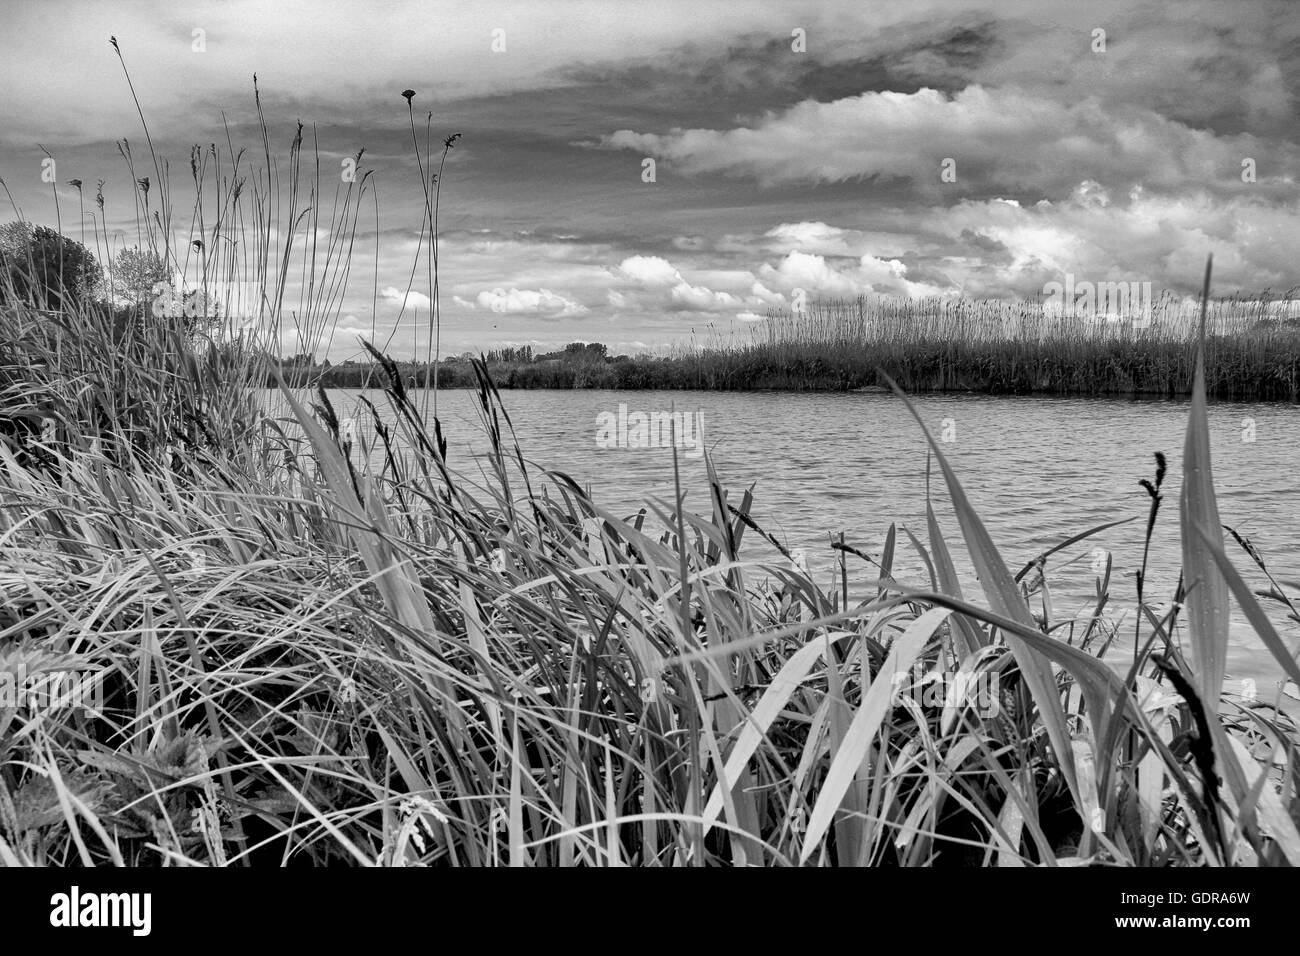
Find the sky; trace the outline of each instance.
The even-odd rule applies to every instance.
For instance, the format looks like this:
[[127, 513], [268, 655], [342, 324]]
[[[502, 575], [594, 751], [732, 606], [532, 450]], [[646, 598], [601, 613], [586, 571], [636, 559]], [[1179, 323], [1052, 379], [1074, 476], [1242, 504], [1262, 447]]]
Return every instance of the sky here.
[[[374, 336], [400, 358], [424, 353], [430, 288], [420, 234], [426, 211], [410, 123], [439, 160], [445, 136], [462, 134], [447, 154], [439, 205], [440, 349], [445, 353], [527, 343], [543, 351], [571, 341], [604, 341], [616, 355], [751, 332], [767, 314], [816, 298], [947, 295], [1006, 299], [1038, 295], [1050, 281], [1140, 281], [1181, 294], [1194, 293], [1212, 251], [1218, 292], [1284, 291], [1300, 283], [1300, 5], [1293, 2], [819, 2], [377, 2], [2, 2], [0, 6], [0, 223], [22, 216], [77, 237], [95, 234], [93, 193], [102, 178], [104, 239], [114, 250], [137, 244], [138, 177], [155, 176], [135, 102], [109, 36], [116, 37], [156, 153], [167, 159], [177, 247], [189, 239], [196, 193], [190, 174], [191, 145], [219, 147], [208, 176], [230, 174], [230, 148], [248, 147], [240, 171], [254, 181], [265, 162], [252, 84], [255, 74], [286, 209], [290, 145], [303, 122], [307, 174], [320, 167], [317, 240], [319, 354], [338, 361], [359, 356], [358, 335]], [[308, 224], [279, 221], [272, 239], [297, 243], [285, 308], [302, 307]], [[339, 204], [361, 196], [355, 227], [330, 229]], [[322, 260], [350, 246], [346, 285]], [[343, 181], [344, 163], [364, 147], [356, 183]], [[134, 176], [118, 145], [127, 140]]]

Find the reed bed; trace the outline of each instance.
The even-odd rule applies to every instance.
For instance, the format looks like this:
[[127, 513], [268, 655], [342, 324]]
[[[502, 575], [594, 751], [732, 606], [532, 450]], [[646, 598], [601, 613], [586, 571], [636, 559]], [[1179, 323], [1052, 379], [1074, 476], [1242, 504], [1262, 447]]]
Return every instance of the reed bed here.
[[[283, 206], [269, 154], [247, 219], [223, 215], [224, 231], [246, 222], [269, 240], [247, 266], [262, 289], [259, 322], [199, 337], [147, 312], [125, 331], [87, 302], [72, 315], [6, 296], [0, 343], [0, 675], [95, 674], [103, 695], [90, 706], [0, 708], [0, 861], [10, 865], [700, 866], [705, 865], [1288, 865], [1298, 863], [1296, 728], [1274, 702], [1223, 693], [1229, 592], [1277, 659], [1278, 676], [1300, 677], [1293, 654], [1224, 550], [1208, 463], [1204, 376], [1195, 362], [1180, 508], [1185, 583], [1164, 615], [1146, 603], [1131, 636], [1106, 622], [1112, 568], [1097, 574], [1097, 614], [1084, 625], [1054, 617], [1045, 556], [1007, 563], [933, 440], [930, 449], [954, 511], [916, 530], [891, 528], [879, 553], [841, 543], [841, 560], [867, 562], [876, 577], [864, 593], [819, 584], [751, 516], [751, 496], [732, 493], [710, 465], [708, 510], [686, 511], [681, 490], [628, 516], [605, 509], [565, 473], [531, 467], [485, 364], [474, 363], [486, 455], [470, 462], [449, 460], [436, 413], [423, 410], [380, 345], [369, 345], [383, 384], [364, 401], [391, 407], [362, 425], [340, 417], [324, 393], [281, 385], [285, 415], [277, 419], [249, 398], [288, 314], [309, 341], [335, 294], [298, 292], [304, 309], [285, 310], [286, 276], [306, 273], [314, 290], [337, 288], [347, 256], [320, 256], [291, 238], [274, 254], [269, 239], [305, 214], [293, 197], [319, 197], [319, 183], [299, 181], [296, 137]], [[945, 523], [979, 572], [982, 594], [961, 593]], [[895, 575], [895, 551], [913, 548], [928, 572], [920, 581]], [[1117, 672], [1099, 658], [1116, 639], [1133, 640], [1133, 665]], [[1296, 616], [1293, 582], [1268, 579], [1267, 597]], [[926, 696], [932, 684], [993, 689], [993, 693]], [[1157, 521], [1164, 463], [1149, 486]], [[1253, 549], [1254, 577], [1270, 571]]]
[[[877, 296], [812, 302], [800, 313], [776, 312], [739, 338], [716, 337], [705, 344], [679, 346], [666, 367], [653, 378], [690, 381], [686, 387], [736, 389], [844, 390], [884, 387], [879, 369], [909, 391], [969, 391], [993, 393], [1171, 397], [1189, 395], [1199, 346], [1199, 306], [1167, 293], [1156, 298], [1149, 313], [1129, 312], [1105, 316], [1063, 315], [1041, 300], [985, 301], [943, 297], [906, 299]], [[1205, 344], [1207, 395], [1219, 399], [1300, 401], [1300, 324], [1292, 290], [1279, 297], [1260, 296], [1214, 300], [1208, 308]]]

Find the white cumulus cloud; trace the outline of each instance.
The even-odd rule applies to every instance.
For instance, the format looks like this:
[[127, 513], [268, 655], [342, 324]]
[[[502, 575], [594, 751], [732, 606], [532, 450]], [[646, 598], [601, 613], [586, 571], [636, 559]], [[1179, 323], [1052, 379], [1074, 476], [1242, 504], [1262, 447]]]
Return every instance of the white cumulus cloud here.
[[557, 317], [577, 316], [589, 312], [586, 306], [544, 288], [536, 290], [512, 288], [508, 290], [498, 288], [479, 292], [475, 301], [478, 307], [501, 314], [540, 314]]
[[392, 285], [381, 290], [379, 294], [383, 300], [400, 305], [404, 303], [406, 308], [427, 311], [430, 307], [430, 300], [427, 295], [413, 290], [405, 294]]

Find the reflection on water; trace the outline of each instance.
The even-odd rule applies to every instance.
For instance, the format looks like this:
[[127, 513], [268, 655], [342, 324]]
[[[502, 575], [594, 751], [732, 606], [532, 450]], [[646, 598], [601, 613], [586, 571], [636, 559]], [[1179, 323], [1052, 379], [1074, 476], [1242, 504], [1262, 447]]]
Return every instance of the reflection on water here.
[[[736, 500], [753, 483], [755, 521], [789, 548], [800, 547], [825, 587], [838, 581], [838, 555], [829, 545], [843, 531], [849, 544], [876, 556], [891, 522], [900, 523], [897, 575], [924, 582], [925, 568], [901, 530], [905, 526], [925, 542], [926, 456], [924, 438], [900, 401], [887, 394], [660, 392], [508, 391], [502, 394], [526, 457], [540, 466], [565, 471], [606, 506], [632, 513], [649, 496], [673, 498], [673, 427], [679, 440], [678, 464], [690, 509], [708, 510], [704, 460], [682, 444], [686, 424], [700, 431], [720, 476]], [[1147, 599], [1168, 602], [1176, 588], [1179, 565], [1177, 509], [1186, 402], [946, 395], [918, 397], [916, 404], [1012, 570], [1078, 531], [1128, 516], [1137, 519], [1051, 557], [1047, 567], [1055, 616], [1087, 615], [1095, 604], [1095, 548], [1114, 554], [1111, 613], [1128, 615], [1121, 649], [1131, 650], [1134, 573], [1140, 565], [1148, 498], [1138, 481], [1153, 478], [1156, 450], [1168, 456], [1165, 498], [1151, 548]], [[1300, 407], [1262, 404], [1215, 404], [1209, 409], [1216, 482], [1222, 520], [1253, 540], [1276, 578], [1300, 582]], [[467, 474], [479, 474], [472, 456], [486, 445], [471, 391], [446, 391], [438, 399], [450, 464]], [[1258, 679], [1261, 692], [1276, 685], [1277, 668], [1235, 617], [1228, 675]], [[929, 489], [968, 596], [980, 594], [937, 468]], [[341, 418], [355, 413], [357, 390], [330, 393]], [[1230, 539], [1228, 549], [1252, 583], [1265, 588], [1265, 581]], [[781, 560], [775, 551], [751, 536], [745, 549], [748, 559]], [[849, 558], [858, 593], [865, 595], [870, 569], [858, 558]], [[1282, 635], [1294, 645], [1300, 632], [1288, 622]], [[389, 410], [382, 392], [369, 396], [383, 413]]]

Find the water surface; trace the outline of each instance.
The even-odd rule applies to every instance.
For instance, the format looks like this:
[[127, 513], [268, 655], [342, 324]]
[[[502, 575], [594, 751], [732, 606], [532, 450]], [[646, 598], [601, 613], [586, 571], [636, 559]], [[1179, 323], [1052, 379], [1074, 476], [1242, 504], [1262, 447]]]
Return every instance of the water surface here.
[[[698, 415], [715, 466], [737, 503], [744, 488], [754, 485], [753, 518], [789, 548], [804, 548], [809, 565], [826, 588], [838, 585], [838, 555], [829, 545], [843, 531], [849, 544], [876, 557], [891, 522], [899, 523], [898, 573], [925, 583], [924, 567], [907, 542], [904, 526], [925, 542], [926, 446], [920, 430], [899, 399], [883, 394], [563, 391], [506, 391], [502, 394], [527, 459], [569, 474], [606, 506], [632, 514], [648, 496], [673, 497], [673, 458], [671, 448], [600, 447], [602, 415], [679, 411]], [[1138, 519], [1053, 556], [1047, 569], [1056, 618], [1089, 614], [1096, 601], [1093, 562], [1099, 547], [1113, 553], [1112, 613], [1128, 622], [1118, 650], [1131, 653], [1135, 570], [1140, 566], [1148, 499], [1138, 480], [1154, 478], [1154, 452], [1165, 453], [1169, 467], [1149, 561], [1148, 600], [1171, 601], [1180, 564], [1176, 516], [1187, 401], [1142, 401], [942, 394], [915, 398], [918, 410], [935, 435], [1012, 571], [1041, 552], [1078, 531], [1132, 515]], [[1252, 540], [1277, 578], [1300, 583], [1300, 408], [1289, 405], [1218, 403], [1209, 408], [1214, 474], [1222, 520]], [[452, 466], [477, 474], [474, 456], [486, 447], [473, 392], [457, 390], [439, 394], [439, 409]], [[1280, 672], [1235, 610], [1228, 669], [1231, 680], [1253, 679], [1270, 698]], [[937, 468], [929, 486], [968, 598], [981, 594]], [[703, 459], [681, 447], [678, 458], [688, 508], [709, 509]], [[870, 569], [860, 558], [848, 559], [856, 596], [866, 596]], [[1229, 552], [1254, 586], [1267, 587], [1265, 580], [1229, 538]], [[352, 414], [360, 391], [340, 390], [330, 393], [341, 417]], [[784, 561], [750, 534], [744, 556]], [[1282, 634], [1294, 650], [1300, 631], [1286, 623]], [[387, 414], [384, 395], [373, 390], [368, 396]]]

